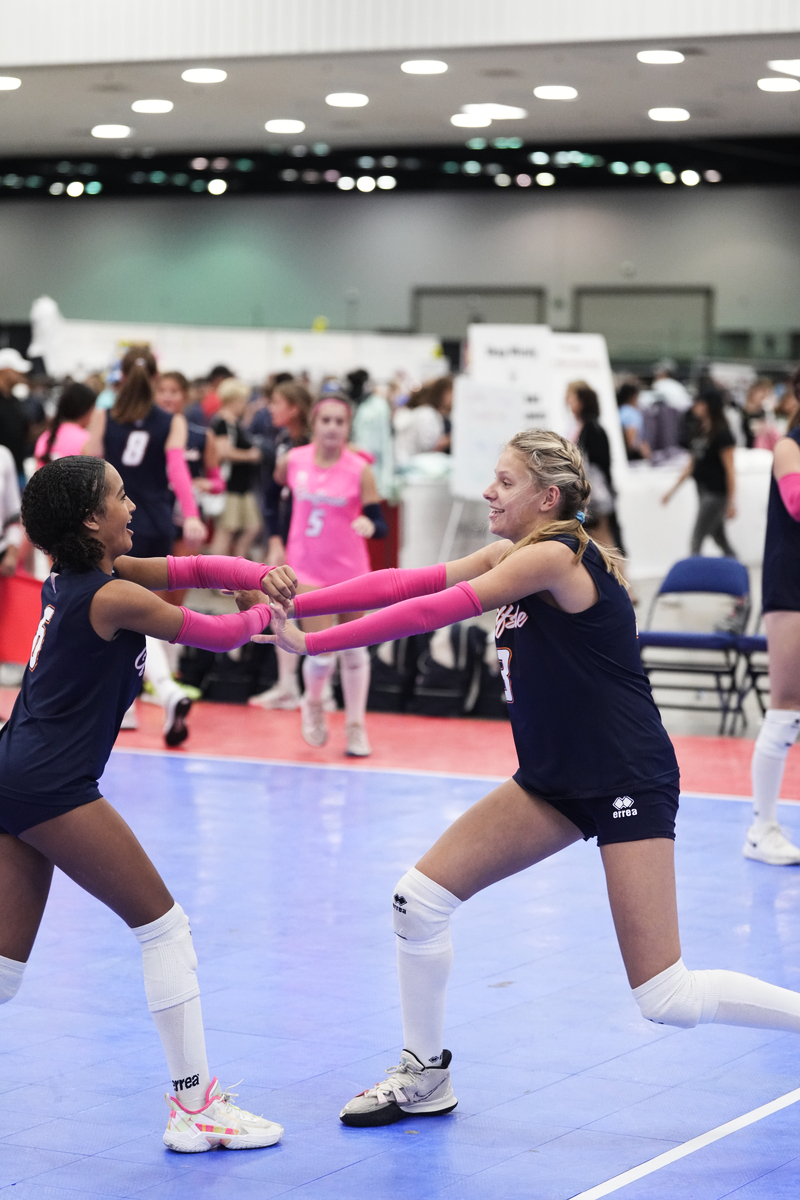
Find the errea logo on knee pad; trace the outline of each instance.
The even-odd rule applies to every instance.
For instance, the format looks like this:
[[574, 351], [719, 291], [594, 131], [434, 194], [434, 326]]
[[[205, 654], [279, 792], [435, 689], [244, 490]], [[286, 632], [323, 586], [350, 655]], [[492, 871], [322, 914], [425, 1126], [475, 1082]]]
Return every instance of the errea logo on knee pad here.
[[407, 913], [407, 899], [399, 893], [395, 893], [393, 897], [393, 909], [398, 912], [405, 914]]
[[615, 810], [613, 814], [613, 818], [626, 817], [632, 817], [638, 815], [637, 809], [633, 807], [634, 803], [633, 799], [627, 795], [622, 797], [617, 797], [613, 802], [613, 806]]

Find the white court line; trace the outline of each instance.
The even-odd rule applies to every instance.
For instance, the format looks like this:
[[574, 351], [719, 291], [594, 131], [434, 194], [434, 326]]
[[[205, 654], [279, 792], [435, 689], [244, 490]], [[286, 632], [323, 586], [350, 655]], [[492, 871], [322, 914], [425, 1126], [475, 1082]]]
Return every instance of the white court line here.
[[778, 1111], [800, 1101], [800, 1087], [776, 1099], [660, 1155], [636, 1167], [573, 1197], [572, 1200], [598, 1200], [646, 1176]]
[[[193, 760], [216, 762], [229, 762], [253, 765], [287, 767], [300, 767], [315, 770], [329, 770], [377, 773], [391, 775], [405, 775], [441, 778], [456, 778], [496, 784], [509, 779], [508, 775], [499, 776], [412, 768], [393, 768], [378, 766], [357, 766], [346, 763], [319, 763], [193, 752], [178, 752], [167, 750], [115, 746], [111, 754], [125, 754], [171, 758], [178, 761]], [[752, 804], [752, 797], [726, 794], [690, 791], [681, 793], [681, 799], [720, 800]], [[799, 801], [785, 798], [778, 803], [796, 805]]]

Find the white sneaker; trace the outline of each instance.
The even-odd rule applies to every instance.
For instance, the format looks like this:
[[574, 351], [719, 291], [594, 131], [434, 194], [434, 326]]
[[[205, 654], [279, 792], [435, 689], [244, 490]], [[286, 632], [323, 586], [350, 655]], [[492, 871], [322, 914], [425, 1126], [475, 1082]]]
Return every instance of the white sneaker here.
[[374, 1127], [387, 1125], [403, 1119], [406, 1115], [421, 1116], [443, 1115], [452, 1111], [458, 1104], [451, 1087], [449, 1068], [452, 1056], [450, 1050], [443, 1050], [441, 1066], [426, 1067], [410, 1052], [404, 1049], [398, 1066], [387, 1069], [388, 1078], [355, 1097], [341, 1110], [340, 1119], [347, 1126]]
[[138, 718], [136, 710], [136, 702], [134, 701], [130, 706], [124, 715], [120, 727], [121, 730], [137, 730], [139, 727]]
[[164, 1097], [171, 1111], [163, 1142], [171, 1150], [183, 1153], [203, 1152], [220, 1147], [235, 1150], [261, 1148], [275, 1144], [284, 1132], [282, 1126], [238, 1107], [230, 1101], [237, 1094], [229, 1090], [220, 1092], [218, 1081], [215, 1077], [209, 1085], [203, 1106], [197, 1110], [186, 1109], [173, 1095]]
[[346, 724], [346, 756], [363, 757], [370, 756], [372, 752], [364, 724], [359, 722], [351, 722]]
[[176, 747], [187, 739], [189, 732], [186, 720], [193, 702], [177, 685], [164, 706], [165, 719], [163, 729], [165, 741], [168, 747]]
[[280, 680], [264, 692], [248, 697], [248, 705], [269, 710], [278, 710], [294, 711], [299, 707], [301, 698], [299, 688], [285, 685]]
[[773, 865], [800, 865], [800, 848], [792, 843], [777, 822], [762, 824], [755, 822], [749, 828], [743, 850], [743, 854], [746, 858]]
[[311, 747], [322, 748], [327, 742], [328, 733], [321, 701], [311, 701], [305, 694], [300, 703], [301, 719], [301, 732], [304, 739]]

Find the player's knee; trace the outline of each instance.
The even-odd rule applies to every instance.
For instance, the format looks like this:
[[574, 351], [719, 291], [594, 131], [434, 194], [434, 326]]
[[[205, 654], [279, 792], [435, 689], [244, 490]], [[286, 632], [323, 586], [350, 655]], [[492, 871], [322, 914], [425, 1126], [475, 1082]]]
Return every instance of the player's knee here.
[[462, 901], [414, 868], [412, 868], [397, 883], [392, 900], [393, 928], [404, 949], [410, 953], [433, 954], [450, 947], [450, 915]]
[[340, 652], [342, 665], [346, 669], [350, 668], [353, 669], [369, 664], [370, 658], [368, 649], [365, 647], [346, 648]]
[[675, 964], [632, 991], [643, 1017], [655, 1023], [690, 1028], [712, 1019], [716, 1006], [711, 985], [711, 971], [688, 971], [680, 958]]
[[154, 1013], [187, 1002], [200, 994], [196, 975], [197, 959], [193, 945], [189, 921], [181, 906], [177, 903], [165, 915], [154, 922], [133, 930], [142, 947], [145, 989], [149, 1010]]
[[0, 956], [0, 1003], [8, 1002], [15, 997], [21, 986], [26, 964], [18, 961]]

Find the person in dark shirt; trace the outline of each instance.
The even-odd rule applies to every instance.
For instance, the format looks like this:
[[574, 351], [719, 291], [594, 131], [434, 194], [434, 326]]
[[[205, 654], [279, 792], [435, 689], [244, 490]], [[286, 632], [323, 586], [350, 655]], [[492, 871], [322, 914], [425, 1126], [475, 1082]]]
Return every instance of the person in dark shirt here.
[[23, 358], [16, 349], [8, 346], [0, 350], [0, 445], [5, 445], [13, 455], [21, 486], [24, 486], [23, 462], [29, 450], [29, 421], [23, 405], [13, 394], [13, 388], [20, 383], [25, 383], [32, 364]]
[[567, 390], [567, 405], [576, 420], [576, 430], [573, 438], [582, 453], [592, 487], [592, 494], [586, 520], [586, 527], [593, 537], [604, 545], [615, 546], [625, 558], [626, 552], [616, 511], [615, 496], [612, 479], [610, 446], [607, 435], [600, 422], [599, 398], [596, 392], [584, 381], [577, 381], [570, 384]]
[[661, 500], [665, 505], [689, 476], [693, 477], [697, 486], [699, 506], [691, 541], [691, 555], [700, 555], [706, 537], [710, 535], [726, 557], [737, 558], [736, 553], [728, 540], [725, 528], [725, 520], [736, 516], [734, 454], [735, 440], [724, 415], [724, 396], [718, 389], [708, 388], [701, 393], [693, 403], [689, 445], [691, 457], [680, 477]]
[[[215, 438], [218, 456], [227, 487], [225, 510], [218, 522], [212, 546], [212, 553], [233, 553], [246, 558], [262, 527], [261, 518], [255, 496], [255, 489], [261, 453], [243, 428], [241, 422], [250, 394], [250, 388], [241, 380], [230, 378], [223, 381], [218, 391], [222, 406], [208, 425]], [[235, 549], [231, 549], [235, 538]]]

